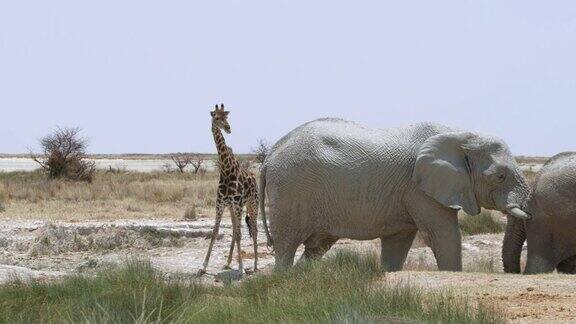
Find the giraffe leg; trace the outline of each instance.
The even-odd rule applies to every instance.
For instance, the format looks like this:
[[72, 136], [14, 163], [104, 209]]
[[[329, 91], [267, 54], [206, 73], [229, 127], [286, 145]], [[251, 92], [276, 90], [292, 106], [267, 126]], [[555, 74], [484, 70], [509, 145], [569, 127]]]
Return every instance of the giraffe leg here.
[[236, 242], [235, 241], [235, 215], [234, 210], [231, 206], [230, 208], [230, 212], [232, 223], [232, 228], [233, 232], [230, 247], [228, 256], [227, 263], [224, 267], [224, 269], [231, 269], [231, 264], [233, 256], [234, 246]]
[[234, 233], [232, 236], [229, 252], [227, 262], [225, 266], [224, 265], [224, 269], [228, 269], [227, 270], [231, 269], [231, 264], [233, 256], [234, 246], [235, 246]]
[[249, 229], [251, 238], [253, 242], [254, 256], [254, 271], [258, 270], [258, 258], [257, 235], [258, 231], [257, 227], [258, 205], [257, 199], [250, 199], [247, 206], [248, 222], [250, 224]]
[[220, 199], [218, 199], [216, 207], [216, 215], [215, 224], [212, 233], [211, 238], [206, 256], [203, 264], [203, 268], [198, 272], [198, 276], [206, 273], [207, 266], [208, 266], [214, 242], [217, 236], [218, 236], [220, 224], [222, 218], [223, 212], [223, 201]]
[[233, 213], [234, 223], [234, 239], [236, 242], [237, 254], [239, 270], [242, 275], [244, 272], [243, 264], [242, 260], [241, 239], [241, 224], [242, 208], [239, 206], [234, 205], [236, 206], [233, 206], [234, 215]]

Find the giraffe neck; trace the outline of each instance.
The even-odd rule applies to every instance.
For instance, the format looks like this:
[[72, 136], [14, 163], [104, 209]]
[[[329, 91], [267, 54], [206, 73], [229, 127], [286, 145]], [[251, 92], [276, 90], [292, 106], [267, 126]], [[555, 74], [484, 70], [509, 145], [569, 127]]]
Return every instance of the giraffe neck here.
[[212, 127], [212, 131], [214, 139], [218, 153], [220, 166], [220, 172], [226, 174], [234, 172], [235, 158], [233, 154], [231, 154], [230, 149], [227, 147], [224, 136], [219, 128], [213, 124]]
[[221, 131], [218, 127], [213, 124], [212, 127], [212, 131], [213, 135], [219, 157], [221, 157], [226, 153], [227, 149], [225, 139]]

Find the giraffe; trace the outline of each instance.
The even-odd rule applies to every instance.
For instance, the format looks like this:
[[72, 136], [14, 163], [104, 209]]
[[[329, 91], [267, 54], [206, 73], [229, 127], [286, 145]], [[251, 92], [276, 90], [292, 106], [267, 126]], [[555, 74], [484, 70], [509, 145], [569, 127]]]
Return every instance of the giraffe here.
[[212, 131], [215, 143], [218, 151], [220, 176], [216, 204], [216, 218], [208, 250], [203, 265], [203, 269], [199, 270], [199, 275], [206, 273], [214, 242], [218, 234], [223, 213], [226, 208], [229, 208], [232, 221], [233, 231], [233, 236], [229, 252], [227, 263], [225, 267], [229, 269], [232, 259], [235, 244], [236, 244], [238, 256], [237, 256], [240, 274], [244, 273], [240, 243], [241, 239], [241, 218], [244, 205], [246, 205], [247, 213], [245, 220], [247, 224], [250, 235], [253, 241], [254, 255], [254, 271], [257, 271], [257, 226], [258, 204], [257, 184], [255, 176], [248, 171], [241, 168], [230, 147], [226, 146], [225, 140], [221, 130], [223, 130], [228, 134], [232, 133], [227, 119], [229, 112], [224, 110], [224, 106], [222, 103], [219, 109], [217, 104], [215, 110], [210, 112], [212, 119]]

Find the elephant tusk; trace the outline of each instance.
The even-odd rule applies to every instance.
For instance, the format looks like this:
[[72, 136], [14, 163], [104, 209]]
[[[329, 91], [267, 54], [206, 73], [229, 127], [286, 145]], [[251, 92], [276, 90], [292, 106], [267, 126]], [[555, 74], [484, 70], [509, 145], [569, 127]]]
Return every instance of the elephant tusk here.
[[514, 208], [509, 209], [509, 214], [519, 219], [526, 220], [530, 219], [531, 217], [531, 216], [517, 207], [512, 207]]

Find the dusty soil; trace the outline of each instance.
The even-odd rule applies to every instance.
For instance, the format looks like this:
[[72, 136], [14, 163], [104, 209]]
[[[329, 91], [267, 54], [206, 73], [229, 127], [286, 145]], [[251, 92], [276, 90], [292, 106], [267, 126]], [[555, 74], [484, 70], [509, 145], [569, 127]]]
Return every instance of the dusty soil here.
[[[126, 220], [85, 222], [7, 221], [0, 222], [0, 282], [5, 282], [15, 278], [49, 280], [71, 273], [88, 273], [102, 267], [121, 263], [131, 258], [148, 259], [156, 267], [168, 275], [194, 276], [201, 267], [209, 241], [213, 221], [210, 217], [194, 221], [147, 220]], [[463, 247], [464, 273], [437, 272], [432, 252], [420, 240], [416, 240], [407, 260], [406, 271], [386, 275], [385, 280], [406, 282], [432, 290], [452, 290], [468, 296], [473, 300], [494, 302], [499, 307], [505, 310], [512, 321], [576, 321], [576, 281], [572, 276], [555, 274], [535, 276], [507, 275], [502, 273], [500, 257], [502, 234], [484, 234], [464, 238]], [[231, 236], [230, 222], [224, 221], [214, 250], [205, 280], [212, 283], [226, 262]], [[361, 251], [378, 250], [379, 241], [356, 242], [342, 239], [334, 249], [348, 248]], [[265, 271], [273, 266], [273, 256], [265, 245], [265, 238], [261, 230], [259, 238], [259, 266]], [[244, 267], [252, 268], [253, 254], [249, 239], [244, 229], [243, 242]], [[235, 259], [232, 267], [237, 267]]]
[[[0, 221], [0, 283], [15, 277], [24, 278], [50, 278], [72, 273], [80, 273], [123, 262], [130, 259], [148, 259], [159, 269], [169, 274], [195, 274], [201, 267], [209, 241], [207, 238], [211, 235], [213, 220], [208, 218], [195, 221], [145, 220], [124, 220], [101, 222], [97, 221], [72, 223], [66, 222], [26, 221]], [[223, 220], [208, 270], [210, 276], [219, 273], [226, 261], [231, 237], [231, 224]], [[262, 268], [274, 263], [265, 246], [265, 238], [261, 232], [259, 252]], [[251, 268], [253, 260], [252, 248], [248, 236], [244, 234], [243, 247], [246, 268]]]
[[394, 282], [405, 282], [431, 290], [447, 290], [459, 292], [478, 302], [490, 302], [505, 312], [508, 318], [514, 322], [576, 322], [576, 282], [572, 275], [552, 274], [532, 276], [515, 275], [499, 273], [465, 273], [404, 271], [387, 275], [387, 280]]

